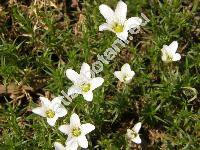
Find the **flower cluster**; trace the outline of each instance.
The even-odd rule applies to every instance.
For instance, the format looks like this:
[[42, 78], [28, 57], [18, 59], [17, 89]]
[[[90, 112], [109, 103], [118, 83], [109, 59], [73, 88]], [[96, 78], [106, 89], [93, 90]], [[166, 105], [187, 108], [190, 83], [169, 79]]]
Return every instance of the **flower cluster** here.
[[[100, 5], [99, 10], [106, 20], [106, 23], [100, 25], [99, 29], [100, 31], [107, 30], [114, 32], [117, 36], [117, 37], [123, 41], [127, 40], [129, 30], [142, 24], [142, 20], [138, 17], [133, 17], [126, 19], [127, 10], [127, 6], [123, 1], [119, 1], [114, 12], [109, 6], [104, 4]], [[54, 146], [56, 150], [76, 150], [79, 146], [83, 148], [88, 148], [88, 143], [86, 135], [95, 129], [95, 126], [89, 123], [81, 124], [78, 114], [73, 113], [70, 118], [70, 124], [61, 125], [59, 128], [60, 131], [66, 135], [67, 135], [67, 139], [65, 145], [55, 141]], [[79, 73], [71, 69], [66, 69], [66, 75], [68, 79], [72, 81], [73, 85], [68, 89], [68, 95], [81, 94], [85, 100], [91, 102], [93, 99], [93, 90], [99, 87], [103, 84], [104, 80], [102, 77], [93, 77], [90, 67], [87, 63], [83, 63]], [[41, 102], [41, 106], [36, 108], [32, 109], [32, 112], [41, 116], [47, 118], [47, 123], [51, 126], [55, 126], [56, 120], [60, 117], [64, 117], [67, 113], [66, 108], [61, 104], [63, 97], [56, 97], [51, 101], [44, 97], [40, 97]], [[177, 61], [181, 59], [181, 54], [176, 53], [178, 46], [178, 42], [174, 41], [168, 46], [164, 45], [161, 51], [162, 53], [161, 61], [168, 62]], [[120, 71], [116, 71], [113, 73], [115, 77], [125, 84], [129, 84], [135, 75], [135, 72], [132, 70], [130, 65], [127, 63], [122, 66]], [[131, 129], [127, 129], [126, 136], [128, 140], [138, 144], [142, 142], [139, 135], [139, 131], [141, 127], [141, 122], [139, 122]]]

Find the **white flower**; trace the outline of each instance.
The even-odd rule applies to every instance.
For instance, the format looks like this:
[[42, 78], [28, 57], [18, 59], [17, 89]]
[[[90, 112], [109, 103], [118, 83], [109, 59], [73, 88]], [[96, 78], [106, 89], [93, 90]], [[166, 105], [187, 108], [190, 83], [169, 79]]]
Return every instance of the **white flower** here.
[[116, 33], [117, 37], [122, 40], [127, 40], [128, 35], [128, 31], [132, 28], [138, 27], [142, 22], [142, 19], [138, 17], [132, 17], [127, 20], [126, 18], [127, 12], [127, 6], [123, 1], [119, 1], [116, 7], [115, 11], [114, 11], [108, 6], [104, 4], [100, 5], [99, 8], [100, 12], [104, 17], [106, 19], [106, 23], [103, 24], [99, 26], [99, 31], [108, 30], [113, 32]]
[[78, 147], [79, 146], [83, 148], [87, 148], [88, 146], [88, 142], [86, 138], [86, 134], [87, 134], [95, 129], [95, 126], [89, 123], [83, 124], [80, 123], [80, 120], [78, 115], [74, 113], [74, 114], [71, 115], [70, 120], [70, 124], [65, 125], [61, 125], [59, 128], [59, 130], [65, 134], [69, 135], [68, 136], [66, 143], [66, 149], [69, 150], [76, 150]]
[[101, 86], [104, 81], [104, 79], [100, 77], [92, 78], [91, 77], [91, 72], [90, 67], [87, 63], [83, 63], [81, 67], [80, 74], [71, 69], [67, 69], [66, 74], [67, 77], [72, 81], [74, 85], [69, 88], [68, 91], [68, 95], [77, 94], [82, 94], [85, 100], [90, 101], [92, 101], [93, 97], [93, 90], [100, 86]]
[[179, 61], [181, 59], [181, 55], [178, 53], [176, 53], [178, 47], [178, 43], [177, 41], [173, 41], [169, 46], [165, 45], [163, 47], [161, 51], [162, 51], [162, 61], [166, 62]]
[[141, 122], [140, 122], [136, 124], [135, 125], [132, 129], [131, 131], [131, 129], [127, 129], [127, 131], [126, 135], [128, 139], [138, 144], [142, 143], [141, 142], [141, 140], [138, 133], [141, 127]]
[[122, 66], [121, 71], [115, 71], [114, 74], [120, 81], [126, 83], [130, 83], [130, 82], [135, 74], [135, 72], [131, 70], [130, 65], [126, 63], [127, 64], [125, 64]]
[[39, 107], [32, 109], [32, 112], [39, 115], [43, 117], [46, 117], [47, 119], [47, 121], [50, 126], [54, 126], [56, 121], [59, 117], [62, 117], [66, 115], [67, 113], [67, 111], [61, 103], [62, 99], [62, 97], [57, 97], [55, 98], [51, 101], [44, 97], [40, 97], [41, 103], [41, 107]]
[[54, 143], [55, 150], [67, 150], [66, 147], [64, 147], [61, 143], [57, 142]]

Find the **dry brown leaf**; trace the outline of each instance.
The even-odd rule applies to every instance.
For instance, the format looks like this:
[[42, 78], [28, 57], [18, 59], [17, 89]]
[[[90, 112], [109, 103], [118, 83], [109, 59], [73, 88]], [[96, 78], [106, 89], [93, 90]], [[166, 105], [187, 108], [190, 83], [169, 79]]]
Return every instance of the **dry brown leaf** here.
[[30, 95], [29, 95], [28, 91], [32, 91], [34, 90], [30, 87], [25, 85], [20, 85], [20, 84], [18, 85], [14, 83], [9, 84], [8, 86], [0, 85], [0, 94], [8, 94], [12, 100], [10, 103], [12, 103], [16, 104], [16, 103], [20, 104], [21, 102], [20, 100], [25, 97], [27, 98], [25, 99], [30, 99]]
[[158, 141], [162, 141], [167, 138], [167, 136], [164, 132], [153, 129], [151, 130], [149, 130], [149, 138], [151, 141], [151, 145], [155, 145], [153, 144], [160, 142]]
[[16, 4], [17, 2], [17, 0], [9, 0], [8, 4], [9, 2], [9, 6], [10, 5]]
[[72, 0], [72, 2], [71, 7], [74, 8], [78, 7], [78, 1], [76, 0]]
[[78, 21], [75, 25], [74, 28], [74, 32], [76, 36], [78, 35], [82, 36], [83, 34], [81, 30], [81, 29], [84, 25], [86, 19], [84, 15], [83, 14], [79, 14]]

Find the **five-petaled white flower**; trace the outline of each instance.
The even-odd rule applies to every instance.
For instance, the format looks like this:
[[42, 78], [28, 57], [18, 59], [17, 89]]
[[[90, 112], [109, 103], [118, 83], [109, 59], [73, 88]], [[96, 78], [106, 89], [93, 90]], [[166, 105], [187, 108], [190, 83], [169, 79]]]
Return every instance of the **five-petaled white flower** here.
[[69, 135], [68, 136], [66, 143], [66, 147], [64, 147], [68, 150], [76, 150], [78, 147], [79, 146], [83, 148], [87, 148], [88, 146], [88, 142], [86, 138], [86, 134], [87, 134], [95, 129], [95, 126], [89, 123], [83, 124], [80, 123], [80, 120], [78, 115], [74, 113], [73, 113], [70, 118], [70, 124], [65, 125], [61, 125], [59, 128], [59, 130], [65, 134]]
[[48, 99], [44, 97], [40, 97], [41, 103], [41, 107], [39, 107], [32, 109], [32, 112], [39, 115], [43, 117], [46, 117], [47, 119], [47, 121], [50, 126], [54, 126], [56, 122], [56, 120], [60, 117], [62, 117], [66, 115], [67, 114], [67, 110], [65, 108], [61, 103], [62, 99], [62, 97], [57, 97], [55, 98], [51, 101]]
[[127, 129], [127, 131], [126, 135], [128, 139], [138, 144], [142, 143], [141, 142], [141, 140], [138, 133], [141, 127], [141, 122], [140, 122], [136, 124], [135, 125], [132, 129], [131, 131], [131, 129]]
[[121, 71], [115, 71], [114, 74], [120, 81], [126, 83], [130, 83], [130, 82], [135, 74], [135, 72], [131, 70], [130, 65], [127, 63], [123, 65], [121, 69]]
[[67, 69], [66, 74], [67, 77], [72, 81], [74, 85], [71, 86], [68, 90], [68, 95], [77, 94], [82, 94], [85, 100], [90, 101], [92, 101], [93, 97], [93, 90], [100, 86], [101, 86], [104, 81], [104, 79], [100, 77], [91, 78], [91, 72], [90, 67], [87, 63], [83, 63], [81, 67], [80, 74], [71, 69]]
[[166, 62], [179, 61], [181, 59], [181, 55], [178, 53], [176, 53], [178, 47], [178, 43], [177, 41], [173, 41], [169, 46], [165, 45], [163, 47], [161, 51], [162, 51], [162, 61]]
[[123, 1], [119, 1], [116, 7], [115, 11], [114, 11], [108, 6], [104, 4], [100, 5], [99, 8], [100, 12], [104, 17], [106, 19], [106, 23], [103, 24], [99, 26], [99, 31], [108, 30], [113, 32], [116, 33], [117, 37], [122, 40], [124, 41], [127, 40], [128, 35], [128, 31], [132, 28], [136, 28], [137, 27], [142, 23], [142, 19], [138, 17], [132, 17], [127, 20], [126, 18], [127, 12], [127, 6]]

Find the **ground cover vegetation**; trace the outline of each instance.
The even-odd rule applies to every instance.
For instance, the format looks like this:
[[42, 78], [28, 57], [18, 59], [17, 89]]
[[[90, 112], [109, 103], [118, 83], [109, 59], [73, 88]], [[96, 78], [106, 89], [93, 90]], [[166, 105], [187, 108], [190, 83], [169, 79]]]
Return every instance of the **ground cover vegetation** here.
[[[200, 149], [200, 120], [199, 111], [200, 101], [199, 97], [200, 87], [200, 48], [199, 39], [200, 35], [199, 0], [125, 0], [127, 7], [127, 19], [133, 17], [141, 17], [141, 12], [150, 20], [146, 25], [141, 27], [139, 33], [134, 35], [132, 40], [121, 49], [114, 59], [107, 64], [103, 64], [103, 71], [97, 74], [98, 82], [90, 79], [92, 85], [100, 84], [92, 90], [93, 97], [84, 94], [88, 89], [88, 84], [81, 85], [82, 93], [73, 99], [69, 105], [64, 105], [62, 114], [46, 111], [47, 118], [58, 115], [55, 121], [50, 120], [35, 114], [32, 110], [41, 106], [41, 97], [52, 100], [62, 94], [62, 90], [66, 92], [74, 83], [66, 72], [69, 68], [79, 73], [84, 61], [86, 70], [93, 63], [98, 60], [97, 56], [103, 54], [108, 47], [109, 49], [117, 37], [121, 38], [125, 37], [109, 31], [99, 31], [99, 26], [106, 22], [100, 11], [100, 5], [105, 4], [114, 10], [119, 0], [67, 0], [9, 0], [0, 2], [0, 150], [22, 150], [55, 149], [54, 146], [61, 149], [68, 137], [73, 135], [81, 139], [81, 131], [88, 140], [88, 149], [104, 149], [108, 150], [129, 149]], [[173, 54], [168, 55], [166, 45], [168, 46], [172, 43], [176, 45], [176, 40], [178, 45]], [[130, 76], [124, 76], [123, 65], [129, 68]], [[87, 147], [87, 143], [78, 143], [80, 147]], [[70, 133], [66, 132], [67, 124], [70, 124]], [[116, 31], [121, 31], [121, 26], [115, 26]], [[141, 140], [138, 145], [138, 139], [133, 139], [138, 135]], [[74, 122], [79, 124], [74, 131]], [[48, 102], [48, 108], [52, 107]]]

